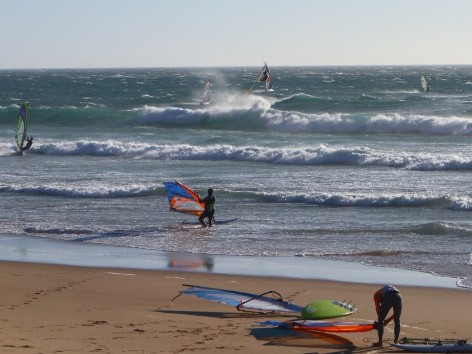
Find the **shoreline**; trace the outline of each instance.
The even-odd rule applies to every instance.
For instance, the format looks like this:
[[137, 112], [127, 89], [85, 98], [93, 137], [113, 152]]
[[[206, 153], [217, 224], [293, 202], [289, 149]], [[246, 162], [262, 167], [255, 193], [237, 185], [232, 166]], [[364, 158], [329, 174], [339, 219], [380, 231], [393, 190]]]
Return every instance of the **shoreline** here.
[[239, 311], [233, 307], [187, 295], [174, 298], [188, 284], [261, 294], [272, 289], [280, 293], [286, 301], [302, 306], [321, 299], [349, 301], [359, 309], [348, 317], [333, 320], [372, 323], [376, 318], [372, 294], [388, 280], [394, 280], [404, 299], [401, 337], [442, 339], [447, 338], [470, 339], [472, 304], [470, 290], [455, 287], [455, 280], [422, 273], [336, 262], [305, 259], [299, 256], [281, 260], [273, 257], [239, 257], [217, 256], [202, 258], [192, 254], [181, 254], [26, 237], [0, 237], [0, 259], [11, 258], [0, 262], [0, 280], [2, 284], [0, 295], [0, 332], [2, 336], [1, 351], [5, 353], [99, 352], [167, 353], [258, 353], [262, 354], [309, 353], [394, 353], [399, 351], [390, 346], [393, 339], [393, 324], [385, 327], [384, 348], [371, 348], [377, 340], [377, 332], [337, 333], [303, 332], [257, 325], [266, 320], [285, 321], [295, 317], [271, 313], [259, 314]]
[[460, 279], [434, 275], [429, 273], [392, 268], [363, 265], [359, 263], [318, 259], [303, 257], [271, 257], [206, 255], [175, 252], [169, 252], [108, 245], [83, 243], [25, 236], [11, 236], [0, 237], [0, 261], [6, 261], [88, 267], [133, 269], [167, 271], [186, 271], [213, 274], [271, 277], [281, 277], [289, 279], [308, 279], [369, 284], [384, 284], [389, 283], [398, 285], [445, 288], [459, 288]]

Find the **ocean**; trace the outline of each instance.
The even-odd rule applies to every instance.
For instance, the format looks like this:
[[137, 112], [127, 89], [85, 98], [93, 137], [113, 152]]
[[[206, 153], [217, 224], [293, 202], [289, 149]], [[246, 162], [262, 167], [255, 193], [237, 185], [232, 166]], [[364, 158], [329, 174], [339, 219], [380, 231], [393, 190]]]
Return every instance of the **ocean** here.
[[[124, 249], [141, 249], [212, 256], [277, 257], [284, 260], [322, 259], [418, 271], [457, 279], [457, 286], [472, 288], [472, 66], [274, 67], [269, 66], [273, 89], [265, 92], [263, 83], [257, 82], [251, 94], [246, 94], [261, 70], [257, 67], [48, 70], [0, 70], [0, 237], [16, 236], [67, 242], [120, 246]], [[170, 211], [162, 182], [178, 180], [203, 195], [211, 186], [217, 199], [216, 220], [239, 218], [235, 222], [204, 229], [193, 224], [196, 218]], [[24, 156], [18, 156], [14, 138], [19, 108], [23, 100], [30, 103], [28, 135], [34, 136], [34, 144]], [[211, 105], [201, 105], [204, 83], [212, 79]], [[430, 93], [422, 92], [420, 80], [421, 73], [429, 77]]]

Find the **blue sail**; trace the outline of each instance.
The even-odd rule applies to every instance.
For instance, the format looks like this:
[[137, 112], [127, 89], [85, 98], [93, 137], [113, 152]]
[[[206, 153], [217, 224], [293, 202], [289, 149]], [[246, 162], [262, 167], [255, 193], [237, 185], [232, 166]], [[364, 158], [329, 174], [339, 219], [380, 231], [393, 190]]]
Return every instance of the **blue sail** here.
[[[236, 307], [239, 310], [274, 312], [285, 313], [293, 313], [300, 314], [303, 308], [303, 307], [286, 302], [282, 298], [276, 291], [270, 291], [260, 295], [242, 292], [200, 286], [184, 285], [190, 287], [190, 288], [180, 291], [179, 296], [183, 294], [192, 295], [208, 300]], [[277, 296], [277, 298], [266, 296], [270, 294]]]
[[174, 211], [197, 216], [201, 215], [204, 210], [204, 203], [200, 202], [200, 198], [198, 194], [186, 186], [176, 180], [175, 182], [165, 182], [163, 183], [165, 187], [171, 210]]

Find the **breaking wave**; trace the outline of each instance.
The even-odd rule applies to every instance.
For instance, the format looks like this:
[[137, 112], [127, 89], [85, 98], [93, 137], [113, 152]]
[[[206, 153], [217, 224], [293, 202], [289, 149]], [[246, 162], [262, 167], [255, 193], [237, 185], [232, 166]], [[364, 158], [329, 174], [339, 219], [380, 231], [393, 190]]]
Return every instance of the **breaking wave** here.
[[294, 194], [272, 193], [265, 193], [260, 196], [268, 202], [281, 203], [297, 203], [324, 206], [343, 207], [440, 207], [460, 211], [472, 211], [472, 199], [468, 197], [434, 196], [435, 195], [425, 196], [415, 194], [409, 195], [369, 195], [317, 194]]
[[428, 223], [420, 226], [413, 230], [413, 232], [422, 235], [461, 235], [472, 236], [472, 229], [466, 228], [459, 225], [449, 223], [439, 222], [434, 222], [432, 223]]
[[[423, 171], [439, 171], [472, 170], [472, 157], [459, 154], [449, 154], [413, 153], [398, 151], [388, 151], [378, 150], [367, 147], [351, 147], [333, 146], [322, 144], [312, 147], [285, 147], [275, 148], [259, 146], [237, 146], [226, 144], [218, 144], [206, 146], [184, 144], [164, 145], [159, 144], [128, 142], [123, 142], [114, 140], [100, 141], [78, 140], [80, 141], [54, 141], [35, 144], [29, 152], [30, 153], [49, 155], [74, 155], [107, 156], [162, 160], [199, 160], [251, 162], [293, 165], [306, 165], [310, 166], [325, 165], [374, 166], [400, 168]], [[16, 149], [13, 143], [0, 143], [0, 152], [7, 152], [14, 153]]]
[[270, 107], [269, 103], [265, 100], [255, 101], [251, 107], [218, 107], [208, 108], [152, 107], [145, 106], [142, 110], [138, 119], [139, 123], [167, 126], [187, 126], [218, 129], [265, 130], [291, 133], [295, 132], [329, 134], [415, 134], [427, 136], [445, 135], [450, 136], [472, 136], [472, 119], [465, 117], [446, 117], [414, 114], [408, 115], [396, 113], [385, 114], [339, 113], [307, 113], [278, 110]]
[[30, 186], [26, 187], [22, 186], [0, 186], [0, 193], [11, 193], [37, 195], [42, 195], [59, 197], [78, 198], [115, 198], [138, 197], [146, 196], [154, 194], [156, 190], [156, 186], [136, 186], [138, 185], [121, 187], [91, 186], [62, 186]]

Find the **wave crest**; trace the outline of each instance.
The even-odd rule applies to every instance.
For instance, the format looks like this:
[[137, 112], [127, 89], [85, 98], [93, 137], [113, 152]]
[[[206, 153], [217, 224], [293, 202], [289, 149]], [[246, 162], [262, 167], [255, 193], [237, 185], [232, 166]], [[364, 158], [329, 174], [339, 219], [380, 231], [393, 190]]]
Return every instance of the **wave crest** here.
[[36, 195], [43, 195], [60, 197], [79, 198], [115, 198], [138, 197], [146, 196], [154, 194], [156, 190], [156, 186], [142, 186], [135, 185], [131, 186], [118, 187], [92, 186], [76, 186], [78, 187], [66, 186], [62, 187], [58, 186], [32, 186], [28, 187], [18, 186], [0, 186], [0, 192], [7, 193], [29, 194]]
[[[177, 160], [189, 160], [238, 161], [295, 165], [318, 165], [329, 164], [359, 166], [374, 166], [400, 168], [423, 171], [472, 170], [472, 158], [458, 154], [439, 154], [435, 155], [428, 153], [413, 154], [399, 151], [385, 151], [372, 149], [368, 147], [341, 147], [322, 144], [312, 147], [286, 147], [274, 148], [259, 146], [235, 146], [227, 144], [217, 144], [205, 146], [186, 144], [162, 145], [146, 143], [111, 141], [93, 141], [81, 140], [79, 141], [64, 141], [34, 144], [29, 153], [52, 155], [76, 155], [109, 156], [164, 160], [170, 159]], [[0, 144], [0, 154], [11, 154], [16, 150], [13, 143], [9, 142]], [[463, 201], [457, 200], [457, 205], [465, 206]]]
[[[263, 130], [291, 133], [296, 132], [327, 134], [414, 134], [428, 136], [446, 135], [455, 136], [472, 136], [472, 118], [452, 116], [447, 117], [420, 115], [404, 115], [396, 113], [389, 114], [333, 113], [326, 112], [316, 113], [279, 110], [277, 107], [282, 107], [280, 101], [271, 107], [268, 101], [261, 99], [247, 104], [223, 105], [206, 108], [194, 107], [156, 107], [146, 106], [142, 109], [138, 119], [139, 123], [226, 129], [239, 129], [244, 131]], [[298, 95], [299, 99], [317, 99], [304, 95]]]
[[468, 211], [472, 210], [470, 207], [472, 199], [467, 197], [458, 198], [464, 203], [459, 205], [456, 201], [458, 197], [442, 196], [433, 196], [435, 195], [425, 196], [416, 194], [408, 195], [361, 195], [325, 194], [298, 194], [264, 193], [260, 195], [268, 202], [283, 203], [298, 203], [325, 206], [346, 207], [441, 207], [453, 210], [464, 211]]

